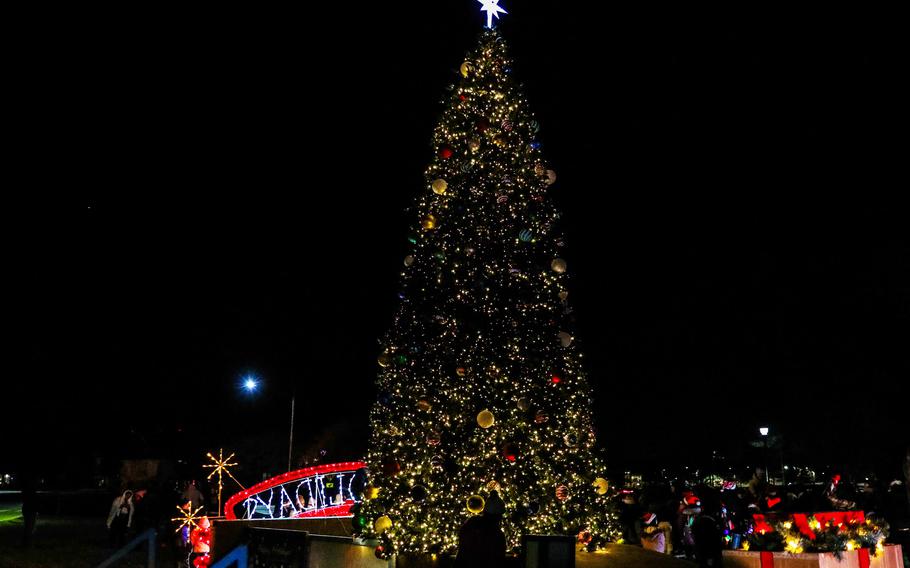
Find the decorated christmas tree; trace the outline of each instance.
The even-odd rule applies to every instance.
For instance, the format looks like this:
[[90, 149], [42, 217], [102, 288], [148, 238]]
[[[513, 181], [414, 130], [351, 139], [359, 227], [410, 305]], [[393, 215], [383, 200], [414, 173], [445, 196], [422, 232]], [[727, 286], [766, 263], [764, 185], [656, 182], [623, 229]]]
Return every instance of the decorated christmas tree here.
[[604, 465], [598, 457], [592, 419], [592, 395], [572, 330], [565, 245], [558, 212], [550, 195], [557, 177], [543, 157], [537, 135], [540, 127], [513, 77], [505, 41], [492, 27], [482, 32], [477, 49], [460, 65], [460, 83], [454, 87], [433, 137], [434, 158], [426, 172], [426, 186], [417, 200], [409, 254], [404, 259], [400, 306], [379, 356], [378, 399], [371, 413], [372, 436], [368, 458], [371, 483], [353, 521], [362, 534], [382, 538], [377, 555], [395, 552], [452, 552], [456, 547], [459, 528], [471, 514], [502, 514], [502, 527], [511, 549], [518, 547], [522, 534], [571, 534], [590, 544], [612, 537], [612, 518]]

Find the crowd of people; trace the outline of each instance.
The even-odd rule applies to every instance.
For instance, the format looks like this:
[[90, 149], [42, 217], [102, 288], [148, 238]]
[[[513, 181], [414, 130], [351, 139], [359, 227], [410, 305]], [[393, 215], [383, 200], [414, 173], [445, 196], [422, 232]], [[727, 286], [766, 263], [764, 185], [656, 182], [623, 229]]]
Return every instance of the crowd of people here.
[[[720, 488], [681, 482], [652, 483], [639, 490], [623, 490], [619, 495], [618, 512], [623, 542], [657, 552], [696, 561], [702, 567], [721, 566], [723, 548], [740, 548], [745, 537], [753, 530], [754, 514], [831, 511], [857, 509], [890, 521], [907, 524], [910, 517], [907, 490], [903, 482], [847, 484], [837, 474], [824, 484], [791, 484], [784, 487], [770, 484], [763, 469], [757, 468], [748, 484], [725, 482]], [[113, 500], [107, 519], [111, 546], [122, 546], [129, 531], [139, 532], [150, 527], [160, 528], [173, 513], [174, 506], [187, 504], [195, 510], [205, 505], [205, 497], [193, 481], [186, 483], [182, 492], [160, 490], [125, 490]], [[498, 566], [506, 551], [506, 540], [500, 527], [505, 505], [494, 490], [486, 501], [483, 513], [469, 518], [460, 529], [457, 566], [483, 567]]]
[[841, 476], [835, 474], [826, 484], [793, 484], [782, 487], [769, 483], [764, 469], [758, 468], [749, 482], [743, 485], [727, 481], [719, 488], [675, 482], [649, 484], [640, 491], [624, 490], [618, 507], [623, 541], [655, 551], [697, 561], [700, 566], [720, 566], [723, 548], [740, 548], [743, 540], [752, 531], [755, 513], [784, 513], [858, 510], [894, 522], [905, 522], [910, 517], [905, 488], [903, 482], [850, 484], [842, 482]]

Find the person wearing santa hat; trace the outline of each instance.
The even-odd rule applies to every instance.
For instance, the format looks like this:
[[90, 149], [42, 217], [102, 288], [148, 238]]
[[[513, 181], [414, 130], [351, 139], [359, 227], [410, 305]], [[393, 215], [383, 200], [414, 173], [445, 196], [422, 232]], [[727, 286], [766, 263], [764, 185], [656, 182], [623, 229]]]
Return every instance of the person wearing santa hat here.
[[644, 549], [664, 554], [670, 554], [670, 541], [668, 532], [670, 527], [669, 523], [657, 523], [657, 514], [649, 512], [644, 514], [642, 519], [643, 527], [641, 534], [641, 544]]

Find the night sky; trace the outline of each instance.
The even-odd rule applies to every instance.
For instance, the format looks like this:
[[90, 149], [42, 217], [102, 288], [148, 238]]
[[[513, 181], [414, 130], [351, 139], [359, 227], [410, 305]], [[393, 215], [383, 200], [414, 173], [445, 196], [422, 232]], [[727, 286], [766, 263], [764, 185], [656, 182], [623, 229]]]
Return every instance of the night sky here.
[[[189, 12], [158, 9], [42, 15], [25, 50], [36, 58], [19, 87], [36, 109], [18, 146], [30, 173], [17, 183], [28, 202], [4, 210], [13, 347], [24, 367], [2, 381], [5, 421], [0, 465], [13, 466], [27, 457], [142, 456], [187, 457], [223, 443], [244, 448], [244, 437], [286, 452], [288, 393], [297, 388], [299, 448], [332, 445], [331, 459], [363, 455], [381, 334], [392, 322], [412, 200], [422, 189], [433, 126], [465, 53], [473, 47], [483, 19], [474, 0], [419, 3], [312, 6], [288, 13], [251, 5]], [[885, 61], [893, 38], [863, 14], [660, 12], [656, 8], [571, 11], [572, 2], [502, 1], [509, 13], [502, 27], [540, 125], [544, 151], [560, 178], [552, 191], [564, 213], [578, 339], [593, 383], [601, 439], [616, 464], [662, 464], [704, 460], [714, 449], [736, 457], [762, 423], [782, 434], [794, 461], [855, 464], [897, 462], [907, 438], [910, 267], [906, 211], [892, 193], [903, 187], [888, 172], [895, 159], [893, 69]], [[237, 386], [247, 371], [262, 377], [263, 393], [245, 397]]]

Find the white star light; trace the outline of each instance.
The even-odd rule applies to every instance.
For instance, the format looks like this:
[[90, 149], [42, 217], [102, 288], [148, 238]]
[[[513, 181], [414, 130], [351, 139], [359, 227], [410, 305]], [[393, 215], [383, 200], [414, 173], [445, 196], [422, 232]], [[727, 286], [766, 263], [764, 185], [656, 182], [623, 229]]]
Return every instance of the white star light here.
[[505, 14], [509, 13], [499, 6], [498, 5], [499, 0], [478, 0], [482, 5], [481, 11], [487, 12], [487, 21], [488, 19], [487, 28], [493, 28], [493, 18], [499, 18], [499, 13]]

